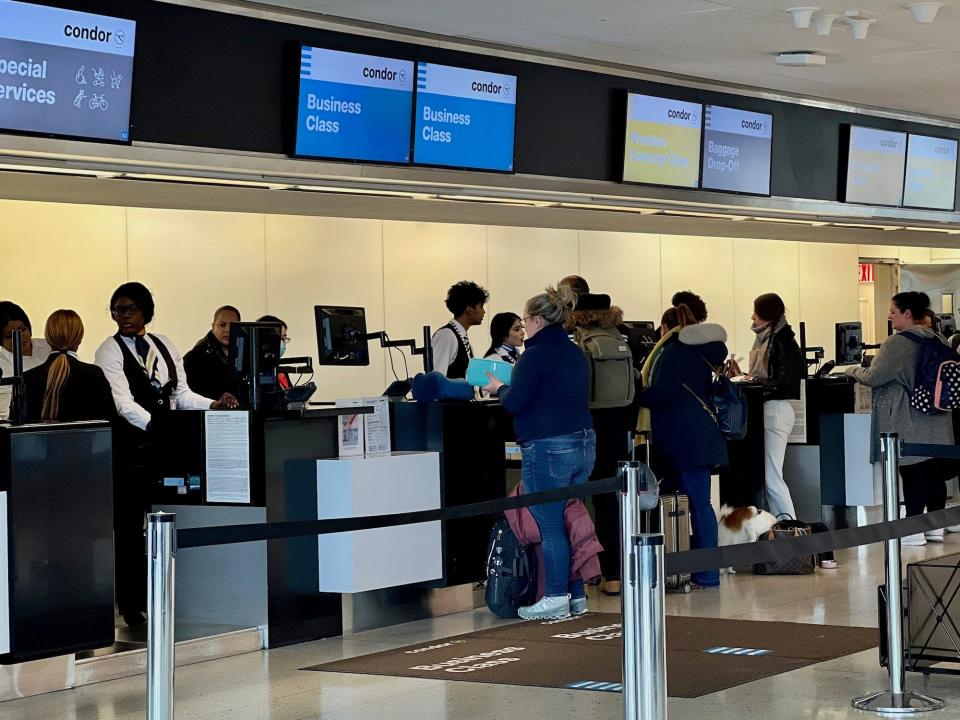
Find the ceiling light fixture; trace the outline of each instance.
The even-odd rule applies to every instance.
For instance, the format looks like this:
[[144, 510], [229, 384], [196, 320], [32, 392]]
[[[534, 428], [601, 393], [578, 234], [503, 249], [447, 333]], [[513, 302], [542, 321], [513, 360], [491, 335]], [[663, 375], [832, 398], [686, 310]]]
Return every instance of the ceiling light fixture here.
[[813, 20], [816, 34], [820, 36], [828, 36], [832, 29], [835, 20], [841, 17], [837, 14], [816, 14]]
[[866, 39], [870, 25], [877, 21], [870, 14], [860, 10], [855, 9], [844, 11], [845, 20], [849, 25], [851, 29], [852, 35], [855, 40], [862, 40]]
[[914, 2], [904, 6], [904, 8], [909, 10], [917, 23], [926, 24], [934, 22], [940, 8], [945, 4], [941, 2]]
[[797, 29], [806, 29], [810, 27], [811, 19], [814, 13], [820, 10], [820, 7], [804, 6], [799, 6], [786, 9], [785, 12], [789, 13], [793, 18], [794, 24]]

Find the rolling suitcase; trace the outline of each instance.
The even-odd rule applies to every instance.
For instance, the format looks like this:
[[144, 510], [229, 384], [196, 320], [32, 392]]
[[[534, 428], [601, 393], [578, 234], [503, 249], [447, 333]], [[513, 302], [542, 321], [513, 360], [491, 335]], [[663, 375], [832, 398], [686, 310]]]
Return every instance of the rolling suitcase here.
[[[688, 496], [680, 493], [659, 496], [656, 506], [650, 510], [642, 510], [639, 515], [640, 531], [646, 533], [662, 533], [664, 537], [664, 552], [669, 553], [690, 550], [691, 530]], [[667, 589], [687, 593], [691, 591], [691, 577], [689, 572], [667, 576], [665, 580]], [[643, 433], [645, 443], [646, 463], [648, 467], [651, 459], [651, 442], [649, 433]], [[631, 433], [631, 452], [634, 447]]]
[[[685, 551], [690, 549], [691, 528], [688, 497], [683, 494], [676, 493], [660, 496], [657, 509], [641, 513], [641, 530], [645, 532], [662, 533], [664, 537], [664, 548], [666, 553]], [[666, 589], [687, 593], [691, 590], [689, 573], [666, 576]]]

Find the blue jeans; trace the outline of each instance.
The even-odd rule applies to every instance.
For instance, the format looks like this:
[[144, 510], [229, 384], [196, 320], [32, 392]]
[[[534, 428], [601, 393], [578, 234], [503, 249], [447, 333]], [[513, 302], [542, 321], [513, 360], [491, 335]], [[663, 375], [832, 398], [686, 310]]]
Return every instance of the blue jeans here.
[[[521, 444], [523, 493], [532, 493], [586, 483], [591, 472], [596, 458], [596, 437], [592, 428], [565, 435], [529, 441]], [[570, 548], [564, 520], [565, 501], [530, 506], [530, 511], [540, 530], [546, 579], [545, 596], [561, 596], [569, 593], [574, 598], [583, 598], [585, 593], [582, 579], [570, 581]]]
[[[716, 548], [718, 544], [718, 525], [715, 513], [711, 503], [711, 473], [709, 468], [694, 468], [680, 473], [676, 480], [681, 492], [687, 495], [689, 500], [692, 530], [692, 548]], [[692, 574], [692, 581], [703, 587], [714, 587], [719, 585], [719, 569], [696, 572]]]

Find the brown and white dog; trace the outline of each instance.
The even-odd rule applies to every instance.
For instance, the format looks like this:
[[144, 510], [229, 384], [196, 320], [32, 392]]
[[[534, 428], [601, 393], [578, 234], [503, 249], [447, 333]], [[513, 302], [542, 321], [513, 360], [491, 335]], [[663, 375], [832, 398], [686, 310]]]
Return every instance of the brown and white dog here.
[[[718, 526], [718, 546], [725, 546], [750, 542], [754, 542], [777, 522], [776, 518], [770, 513], [753, 506], [733, 508], [727, 505], [723, 505], [720, 510]], [[726, 573], [735, 574], [734, 568], [726, 568]]]

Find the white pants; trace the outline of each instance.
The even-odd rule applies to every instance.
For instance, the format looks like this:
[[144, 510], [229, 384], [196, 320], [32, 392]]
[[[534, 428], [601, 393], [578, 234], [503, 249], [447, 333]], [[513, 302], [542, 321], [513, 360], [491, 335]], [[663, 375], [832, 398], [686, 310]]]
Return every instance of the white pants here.
[[783, 476], [783, 467], [788, 438], [794, 426], [795, 414], [789, 400], [769, 400], [764, 403], [765, 490], [770, 512], [775, 516], [785, 513], [796, 519], [793, 502]]

